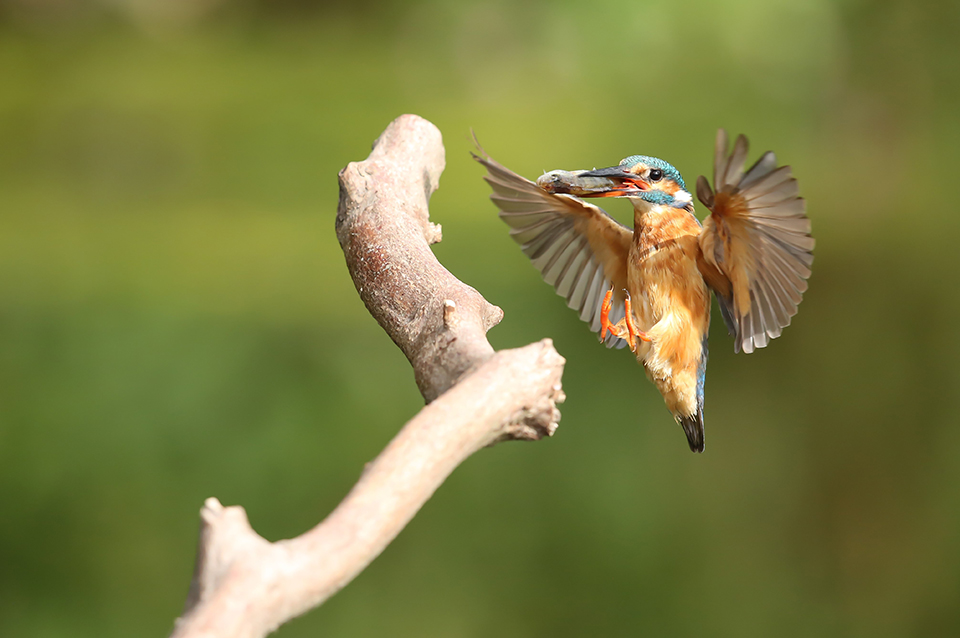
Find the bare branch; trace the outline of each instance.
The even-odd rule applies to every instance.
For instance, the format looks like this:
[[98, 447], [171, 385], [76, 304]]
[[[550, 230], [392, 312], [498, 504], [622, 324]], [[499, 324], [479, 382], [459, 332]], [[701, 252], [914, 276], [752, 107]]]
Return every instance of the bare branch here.
[[389, 544], [458, 464], [480, 448], [507, 439], [536, 440], [553, 434], [560, 416], [555, 404], [563, 400], [560, 381], [564, 361], [548, 340], [495, 354], [484, 334], [502, 318], [502, 312], [439, 265], [428, 245], [440, 239], [440, 229], [429, 221], [427, 203], [444, 165], [440, 132], [426, 120], [408, 114], [395, 120], [378, 140], [368, 160], [351, 164], [341, 172], [341, 193], [336, 228], [350, 273], [367, 308], [412, 362], [418, 386], [429, 404], [405, 426], [366, 470], [342, 503], [320, 525], [294, 539], [270, 543], [253, 531], [241, 506], [226, 507], [209, 498], [201, 512], [202, 521], [196, 568], [182, 619], [177, 621], [173, 637], [262, 637], [290, 619], [322, 603], [349, 582]]
[[368, 160], [349, 164], [340, 174], [341, 193], [336, 228], [353, 280], [367, 308], [410, 360], [418, 387], [428, 403], [445, 391], [471, 366], [494, 355], [484, 333], [501, 320], [503, 310], [487, 302], [477, 291], [458, 280], [439, 263], [428, 246], [441, 240], [440, 227], [429, 222], [428, 197], [436, 190], [445, 162], [440, 132], [430, 122], [411, 114], [396, 119], [378, 139]]

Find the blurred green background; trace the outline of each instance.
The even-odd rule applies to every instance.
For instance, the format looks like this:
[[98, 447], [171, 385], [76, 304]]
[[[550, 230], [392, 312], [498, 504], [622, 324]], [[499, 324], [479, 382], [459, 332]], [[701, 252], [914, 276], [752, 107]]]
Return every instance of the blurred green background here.
[[[168, 633], [183, 604], [194, 559], [199, 506], [208, 495], [245, 506], [256, 529], [271, 540], [298, 535], [328, 514], [387, 441], [423, 404], [404, 358], [365, 311], [349, 279], [333, 230], [339, 168], [366, 157], [372, 141], [399, 113], [416, 112], [444, 132], [448, 166], [430, 207], [445, 236], [435, 250], [443, 264], [507, 313], [489, 337], [498, 349], [551, 337], [567, 360], [562, 426], [553, 440], [485, 449], [460, 467], [384, 554], [328, 604], [279, 630], [280, 637], [317, 636], [960, 636], [960, 473], [957, 204], [948, 187], [960, 169], [960, 3], [870, 1], [470, 2], [368, 0], [351, 5], [259, 0], [0, 0], [0, 636], [154, 636]], [[496, 159], [532, 178], [545, 169], [605, 166], [636, 152], [667, 158], [691, 181], [709, 170], [718, 126], [750, 135], [755, 154], [772, 147], [799, 177], [818, 242], [811, 286], [792, 326], [765, 351], [737, 357], [716, 315], [707, 388], [707, 453], [693, 456], [653, 387], [627, 352], [604, 350], [512, 244], [468, 151], [470, 126]]]

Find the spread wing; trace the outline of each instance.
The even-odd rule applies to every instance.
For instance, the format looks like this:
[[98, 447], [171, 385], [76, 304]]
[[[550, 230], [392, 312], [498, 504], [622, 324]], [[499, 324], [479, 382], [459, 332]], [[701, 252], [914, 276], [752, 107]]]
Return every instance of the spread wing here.
[[702, 253], [698, 264], [705, 280], [717, 295], [724, 320], [735, 339], [735, 351], [751, 352], [765, 346], [789, 324], [806, 289], [813, 258], [814, 239], [810, 236], [811, 224], [805, 213], [805, 201], [798, 196], [798, 185], [788, 166], [778, 167], [774, 152], [766, 152], [749, 170], [743, 172], [749, 144], [743, 135], [739, 136], [729, 157], [726, 131], [720, 128], [716, 142], [714, 173], [715, 194], [703, 175], [697, 181], [697, 197], [711, 212], [704, 222], [699, 241]]
[[[627, 258], [633, 231], [619, 223], [599, 208], [571, 195], [549, 193], [491, 159], [481, 150], [482, 156], [472, 156], [486, 167], [488, 173], [484, 178], [493, 189], [491, 199], [500, 211], [499, 215], [511, 228], [510, 233], [544, 278], [594, 332], [600, 331], [600, 308], [606, 291], [614, 287], [615, 293], [609, 318], [614, 324], [625, 316], [624, 293], [626, 288]], [[605, 341], [607, 347], [623, 347], [627, 342], [610, 334]]]

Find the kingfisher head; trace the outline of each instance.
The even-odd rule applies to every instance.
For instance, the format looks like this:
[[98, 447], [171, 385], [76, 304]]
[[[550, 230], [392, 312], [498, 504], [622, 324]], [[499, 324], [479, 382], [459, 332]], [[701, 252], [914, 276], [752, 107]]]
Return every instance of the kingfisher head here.
[[537, 181], [538, 185], [550, 192], [571, 194], [583, 197], [624, 197], [642, 201], [650, 205], [659, 205], [692, 210], [692, 199], [678, 170], [666, 161], [650, 156], [634, 155], [624, 159], [616, 166], [588, 171], [553, 171], [544, 175]]

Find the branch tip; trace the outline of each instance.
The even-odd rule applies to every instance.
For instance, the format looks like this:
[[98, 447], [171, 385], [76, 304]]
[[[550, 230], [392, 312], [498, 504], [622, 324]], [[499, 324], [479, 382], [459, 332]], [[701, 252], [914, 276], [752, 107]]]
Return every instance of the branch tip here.
[[493, 327], [499, 324], [504, 316], [503, 310], [499, 307], [484, 300], [484, 304], [482, 317], [483, 321], [484, 331], [488, 331]]
[[425, 232], [425, 238], [428, 244], [431, 245], [438, 243], [442, 241], [442, 225], [428, 221]]
[[201, 515], [205, 521], [209, 521], [214, 518], [219, 516], [223, 512], [224, 507], [216, 497], [209, 497], [204, 502], [204, 504], [201, 510]]

